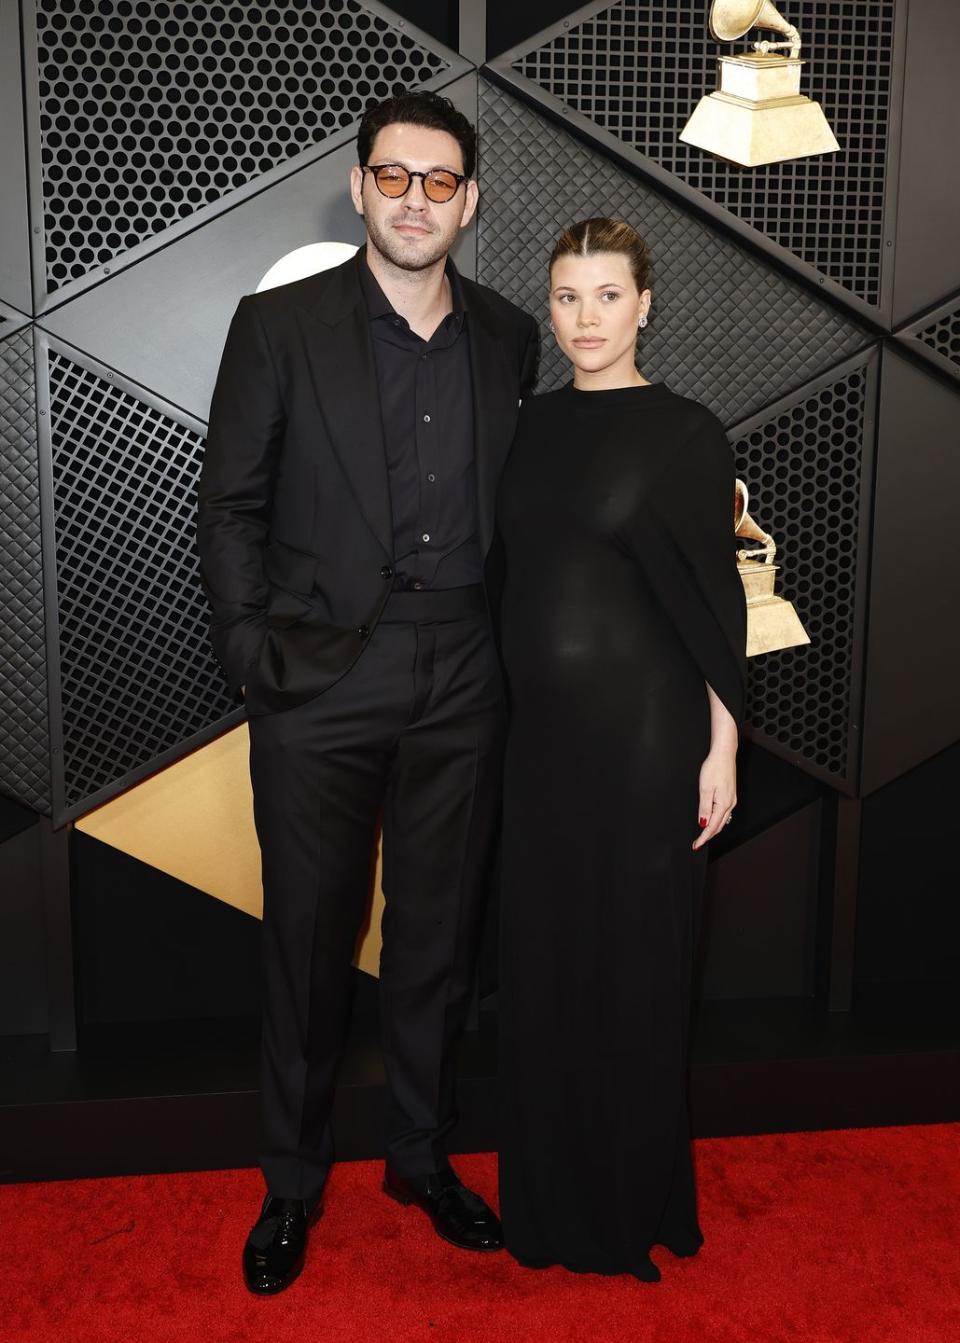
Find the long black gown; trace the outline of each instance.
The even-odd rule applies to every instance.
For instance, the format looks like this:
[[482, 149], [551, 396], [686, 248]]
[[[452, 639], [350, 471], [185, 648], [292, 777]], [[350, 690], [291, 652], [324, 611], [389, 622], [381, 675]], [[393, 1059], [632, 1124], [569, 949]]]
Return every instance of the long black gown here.
[[707, 682], [740, 723], [745, 682], [745, 606], [733, 541], [734, 466], [722, 426], [703, 406], [654, 384], [591, 393], [569, 388], [526, 401], [498, 497], [498, 523], [506, 552], [501, 627], [511, 713], [505, 772], [499, 1009], [502, 1091], [500, 1194], [507, 1248], [525, 1264], [657, 1278], [647, 1252], [654, 1243], [690, 1255], [701, 1245], [686, 1116], [686, 1045], [694, 945], [706, 850], [691, 851], [698, 828], [698, 775], [711, 741]]

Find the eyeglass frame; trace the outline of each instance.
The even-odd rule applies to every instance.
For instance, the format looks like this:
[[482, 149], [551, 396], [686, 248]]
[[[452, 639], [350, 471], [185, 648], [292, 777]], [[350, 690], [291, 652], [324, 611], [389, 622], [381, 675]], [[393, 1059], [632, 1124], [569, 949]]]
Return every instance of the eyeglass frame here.
[[[391, 162], [374, 165], [360, 165], [361, 172], [370, 171], [377, 189], [386, 199], [397, 200], [403, 199], [410, 190], [414, 178], [419, 177], [425, 198], [433, 204], [445, 204], [454, 199], [462, 184], [469, 180], [467, 175], [456, 173], [452, 170], [438, 167], [422, 172], [407, 169], [403, 164]], [[446, 200], [436, 201], [427, 195], [425, 187], [425, 178], [436, 173], [444, 173], [456, 180], [456, 188]], [[408, 175], [407, 187], [398, 195], [391, 196], [383, 190], [378, 181], [376, 174], [379, 170], [392, 167], [400, 169]]]

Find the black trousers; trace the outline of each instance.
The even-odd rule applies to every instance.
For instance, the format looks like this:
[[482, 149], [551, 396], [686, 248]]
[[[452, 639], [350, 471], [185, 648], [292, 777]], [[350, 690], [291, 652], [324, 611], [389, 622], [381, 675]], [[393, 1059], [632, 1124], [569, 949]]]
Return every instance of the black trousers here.
[[250, 719], [251, 771], [264, 886], [264, 999], [261, 1089], [264, 1148], [260, 1159], [269, 1190], [275, 1196], [312, 1199], [321, 1191], [333, 1157], [330, 1117], [337, 1070], [348, 1021], [352, 954], [366, 907], [378, 816], [383, 818], [383, 888], [385, 899], [380, 976], [382, 1035], [388, 1095], [387, 1160], [400, 1174], [417, 1177], [444, 1167], [444, 1140], [454, 1122], [454, 1049], [466, 1016], [499, 802], [504, 716], [501, 679], [481, 587], [442, 591], [394, 593], [358, 661], [340, 681], [304, 705]]

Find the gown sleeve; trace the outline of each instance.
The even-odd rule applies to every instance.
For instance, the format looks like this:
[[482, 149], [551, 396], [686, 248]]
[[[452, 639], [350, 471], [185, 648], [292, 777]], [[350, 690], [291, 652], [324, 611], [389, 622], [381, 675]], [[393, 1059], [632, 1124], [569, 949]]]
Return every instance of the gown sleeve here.
[[735, 472], [732, 452], [721, 423], [705, 410], [693, 432], [669, 449], [666, 467], [651, 489], [636, 524], [636, 552], [651, 586], [704, 677], [741, 728], [746, 708], [746, 604], [742, 582], [737, 570], [733, 524]]

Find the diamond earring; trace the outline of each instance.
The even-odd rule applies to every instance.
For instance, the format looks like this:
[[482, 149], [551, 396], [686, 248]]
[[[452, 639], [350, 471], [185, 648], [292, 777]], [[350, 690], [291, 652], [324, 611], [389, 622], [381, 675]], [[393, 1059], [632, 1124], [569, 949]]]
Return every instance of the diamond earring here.
[[638, 326], [641, 330], [647, 326], [647, 316], [641, 316], [638, 323]]

